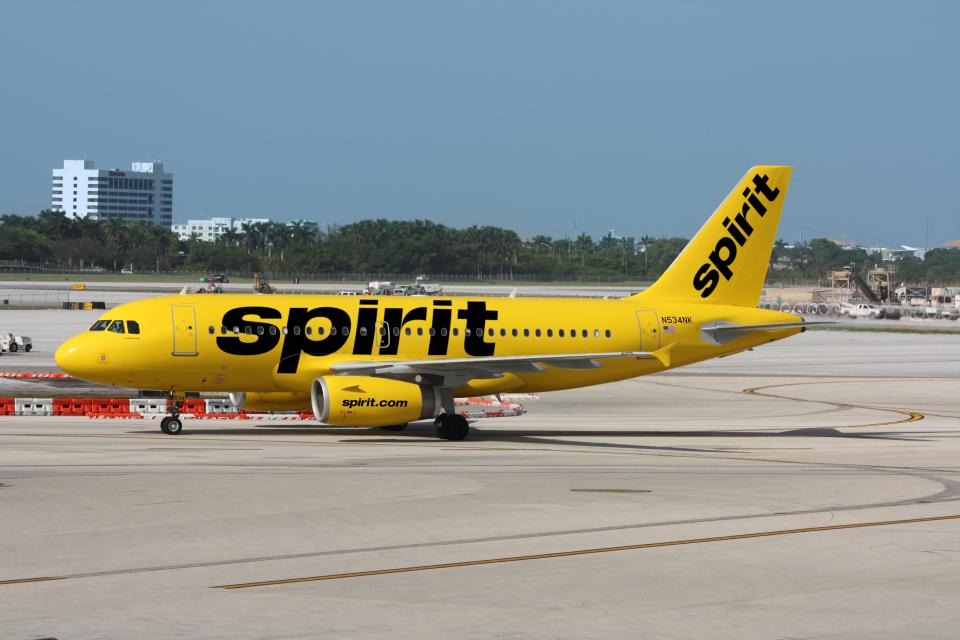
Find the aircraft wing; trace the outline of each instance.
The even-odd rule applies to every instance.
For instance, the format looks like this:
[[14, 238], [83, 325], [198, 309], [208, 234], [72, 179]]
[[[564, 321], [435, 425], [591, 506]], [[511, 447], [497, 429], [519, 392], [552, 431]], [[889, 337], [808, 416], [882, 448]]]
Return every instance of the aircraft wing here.
[[568, 369], [591, 369], [603, 366], [597, 361], [614, 358], [656, 359], [669, 363], [668, 352], [662, 349], [655, 352], [634, 351], [614, 352], [598, 352], [563, 354], [547, 354], [516, 356], [492, 356], [383, 361], [347, 361], [334, 364], [331, 368], [336, 375], [377, 376], [404, 379], [419, 377], [428, 381], [442, 379], [441, 385], [462, 384], [472, 379], [482, 378], [487, 379], [500, 377], [508, 373], [532, 373], [545, 371], [547, 366]]

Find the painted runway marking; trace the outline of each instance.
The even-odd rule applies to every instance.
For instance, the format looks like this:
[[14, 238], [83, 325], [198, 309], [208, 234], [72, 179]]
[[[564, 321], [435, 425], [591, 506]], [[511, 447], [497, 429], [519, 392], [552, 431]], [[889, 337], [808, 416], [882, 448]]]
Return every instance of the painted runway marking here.
[[954, 520], [960, 519], [960, 513], [950, 515], [922, 517], [917, 518], [866, 522], [756, 532], [729, 535], [594, 548], [547, 553], [425, 565], [420, 565], [303, 577], [221, 585], [210, 587], [220, 589], [241, 589], [343, 579], [476, 566], [538, 560], [676, 546], [780, 536], [829, 531]]

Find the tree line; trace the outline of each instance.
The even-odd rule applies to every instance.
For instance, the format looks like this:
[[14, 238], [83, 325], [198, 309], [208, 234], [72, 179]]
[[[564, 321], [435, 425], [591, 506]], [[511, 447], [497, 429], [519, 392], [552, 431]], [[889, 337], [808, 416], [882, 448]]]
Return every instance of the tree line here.
[[[0, 260], [22, 261], [62, 270], [99, 267], [109, 271], [219, 273], [246, 275], [258, 272], [269, 275], [358, 273], [371, 274], [448, 274], [483, 280], [521, 280], [527, 277], [554, 279], [583, 279], [649, 282], [659, 277], [687, 243], [687, 239], [642, 237], [633, 242], [608, 235], [597, 240], [584, 233], [573, 239], [538, 235], [524, 240], [513, 230], [490, 226], [455, 228], [425, 220], [401, 221], [378, 219], [320, 229], [303, 221], [289, 224], [274, 222], [247, 224], [240, 230], [230, 230], [213, 243], [192, 238], [181, 242], [171, 230], [142, 222], [128, 223], [118, 220], [72, 219], [61, 212], [46, 210], [35, 216], [3, 215], [0, 219]], [[825, 279], [829, 271], [850, 265], [862, 272], [881, 262], [879, 255], [866, 253], [863, 249], [845, 249], [828, 240], [816, 239], [802, 246], [790, 246], [778, 241], [773, 251], [769, 282], [806, 283]], [[960, 282], [960, 250], [934, 249], [922, 260], [911, 257], [898, 261], [898, 279], [912, 284], [944, 284]]]

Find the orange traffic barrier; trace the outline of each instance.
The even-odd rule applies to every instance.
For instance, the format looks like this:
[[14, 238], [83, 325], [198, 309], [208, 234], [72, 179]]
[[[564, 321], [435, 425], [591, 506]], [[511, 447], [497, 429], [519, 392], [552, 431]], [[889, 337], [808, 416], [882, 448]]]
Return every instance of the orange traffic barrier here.
[[15, 398], [0, 398], [0, 415], [15, 415]]
[[53, 409], [54, 415], [71, 416], [82, 416], [86, 415], [92, 411], [93, 400], [89, 398], [55, 397], [53, 400]]
[[197, 415], [206, 413], [206, 403], [204, 399], [200, 398], [186, 398], [181, 404], [179, 409], [180, 413]]
[[129, 398], [93, 398], [91, 401], [89, 412], [96, 414], [114, 414], [129, 413], [130, 406], [129, 402]]

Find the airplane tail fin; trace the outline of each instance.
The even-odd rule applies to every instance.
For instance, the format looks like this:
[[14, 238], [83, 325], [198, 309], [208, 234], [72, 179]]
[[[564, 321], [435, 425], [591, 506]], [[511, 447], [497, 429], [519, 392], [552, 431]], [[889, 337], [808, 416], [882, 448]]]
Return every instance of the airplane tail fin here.
[[639, 298], [658, 297], [666, 299], [753, 307], [759, 302], [792, 170], [790, 166], [757, 166], [750, 169], [655, 284], [633, 297]]

